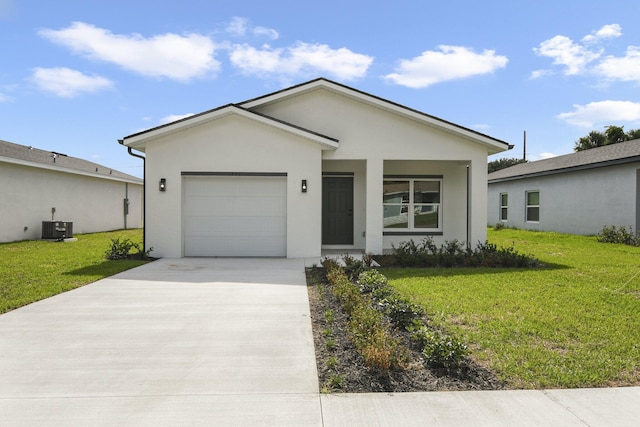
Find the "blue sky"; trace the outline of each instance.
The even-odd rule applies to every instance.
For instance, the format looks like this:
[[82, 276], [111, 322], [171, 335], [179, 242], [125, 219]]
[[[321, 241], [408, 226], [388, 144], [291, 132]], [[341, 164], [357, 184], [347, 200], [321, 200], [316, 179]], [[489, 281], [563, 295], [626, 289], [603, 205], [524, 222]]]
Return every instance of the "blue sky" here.
[[318, 77], [328, 78], [515, 144], [514, 150], [492, 158], [522, 156], [523, 131], [527, 131], [527, 156], [529, 161], [572, 152], [575, 140], [593, 130], [603, 130], [606, 125], [624, 126], [625, 130], [640, 128], [640, 4], [637, 0], [445, 1], [362, 1], [358, 0], [292, 1], [235, 1], [60, 0], [53, 2], [25, 0], [0, 0], [0, 139], [83, 158], [141, 177], [142, 161], [129, 156], [117, 140], [132, 133], [228, 103], [239, 102]]

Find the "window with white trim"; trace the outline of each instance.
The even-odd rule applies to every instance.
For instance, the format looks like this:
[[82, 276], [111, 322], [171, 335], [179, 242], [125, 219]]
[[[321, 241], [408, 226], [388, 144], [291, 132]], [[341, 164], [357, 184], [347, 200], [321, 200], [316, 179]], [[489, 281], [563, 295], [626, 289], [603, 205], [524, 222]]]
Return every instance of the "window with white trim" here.
[[539, 222], [540, 214], [540, 191], [527, 191], [525, 195], [526, 200], [525, 219], [526, 222]]
[[506, 222], [508, 219], [508, 193], [501, 193], [500, 196], [500, 221], [502, 221]]
[[441, 202], [442, 179], [408, 178], [384, 179], [383, 186], [384, 229], [388, 231], [441, 231], [442, 227]]

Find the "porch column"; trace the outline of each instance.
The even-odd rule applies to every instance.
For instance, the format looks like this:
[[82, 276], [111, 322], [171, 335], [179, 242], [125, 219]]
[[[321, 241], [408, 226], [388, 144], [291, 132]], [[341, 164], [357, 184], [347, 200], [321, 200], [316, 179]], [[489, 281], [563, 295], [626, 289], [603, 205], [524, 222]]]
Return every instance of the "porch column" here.
[[470, 178], [470, 198], [469, 243], [473, 249], [478, 242], [484, 243], [487, 238], [487, 169], [484, 161], [475, 160], [470, 162], [469, 170]]
[[383, 250], [383, 183], [384, 163], [383, 159], [368, 159], [366, 166], [366, 227], [365, 250], [367, 253], [382, 254]]

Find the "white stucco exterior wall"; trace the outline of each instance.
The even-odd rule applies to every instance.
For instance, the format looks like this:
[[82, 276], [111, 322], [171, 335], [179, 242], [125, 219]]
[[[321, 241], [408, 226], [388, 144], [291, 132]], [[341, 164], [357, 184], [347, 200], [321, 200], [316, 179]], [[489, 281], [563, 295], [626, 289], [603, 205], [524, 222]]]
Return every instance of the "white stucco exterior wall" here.
[[[469, 223], [469, 242], [473, 245], [479, 241], [486, 242], [487, 182], [487, 149], [476, 142], [358, 100], [324, 90], [318, 90], [275, 103], [257, 107], [255, 111], [338, 138], [340, 146], [336, 151], [323, 151], [325, 165], [342, 160], [363, 161], [366, 165], [366, 218], [365, 222], [366, 238], [365, 245], [360, 247], [375, 253], [391, 248], [391, 244], [412, 238], [420, 240], [421, 236], [382, 236], [382, 179], [385, 174], [404, 174], [443, 175], [443, 236], [434, 236], [436, 242], [456, 239], [467, 242], [467, 165], [469, 169], [471, 185], [469, 186], [472, 217]], [[356, 222], [356, 239], [359, 228]], [[418, 159], [425, 162], [412, 163]]]
[[0, 193], [3, 199], [0, 205], [0, 242], [40, 239], [42, 235], [42, 221], [52, 221], [51, 208], [57, 208], [53, 219], [63, 221], [72, 221], [74, 234], [88, 233], [115, 230], [125, 228], [124, 199], [128, 188], [129, 213], [126, 217], [126, 228], [141, 228], [143, 224], [143, 184], [60, 170], [50, 170], [33, 165], [5, 162], [0, 162]]
[[[637, 232], [638, 188], [637, 180], [639, 164], [613, 166], [488, 184], [488, 225], [495, 225], [499, 220], [499, 198], [501, 193], [508, 193], [508, 220], [506, 226], [530, 230], [553, 231], [572, 234], [595, 235], [605, 226], [612, 225], [630, 227]], [[525, 192], [540, 190], [540, 219], [539, 223], [525, 222]]]
[[[178, 138], [171, 134], [155, 139], [148, 144], [146, 149], [147, 211], [147, 248], [153, 247], [154, 257], [180, 257], [184, 255], [182, 221], [182, 172], [218, 172], [287, 173], [287, 257], [319, 257], [321, 253], [321, 169], [322, 165], [321, 146], [317, 143], [262, 123], [237, 115], [228, 115], [197, 126], [182, 130]], [[158, 191], [158, 181], [165, 177], [168, 189], [164, 192]], [[308, 193], [301, 193], [301, 179], [307, 179]]]

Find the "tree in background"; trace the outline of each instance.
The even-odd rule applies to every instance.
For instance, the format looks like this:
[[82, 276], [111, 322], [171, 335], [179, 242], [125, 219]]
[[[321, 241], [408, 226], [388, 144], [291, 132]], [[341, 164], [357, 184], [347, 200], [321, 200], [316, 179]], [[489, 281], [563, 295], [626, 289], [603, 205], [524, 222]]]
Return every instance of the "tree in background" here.
[[488, 163], [488, 173], [490, 173], [518, 164], [527, 162], [527, 160], [516, 158], [501, 158]]
[[582, 137], [577, 141], [575, 142], [574, 151], [582, 151], [594, 148], [618, 143], [634, 139], [640, 138], [640, 129], [631, 130], [625, 133], [623, 126], [615, 126], [611, 125], [606, 127], [604, 132], [598, 131], [592, 131], [586, 136]]

